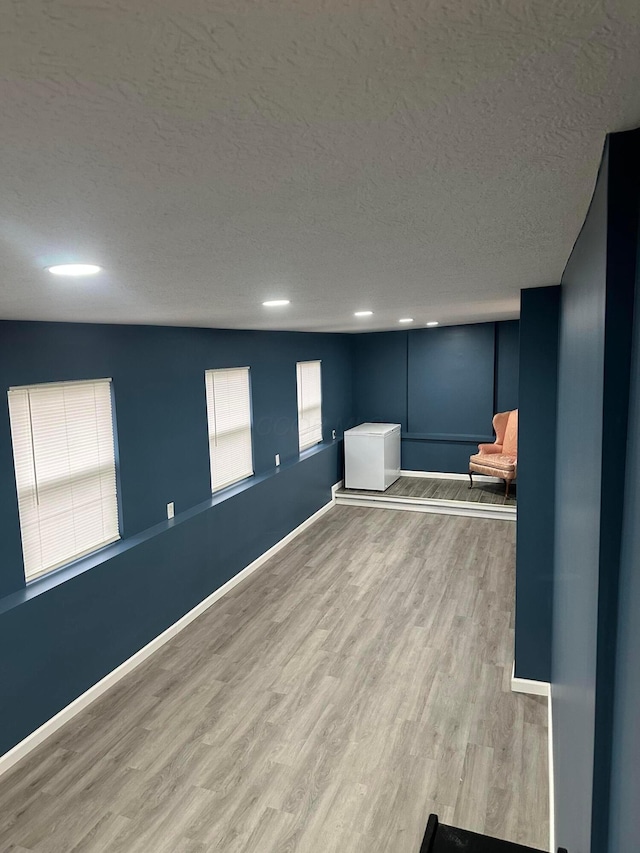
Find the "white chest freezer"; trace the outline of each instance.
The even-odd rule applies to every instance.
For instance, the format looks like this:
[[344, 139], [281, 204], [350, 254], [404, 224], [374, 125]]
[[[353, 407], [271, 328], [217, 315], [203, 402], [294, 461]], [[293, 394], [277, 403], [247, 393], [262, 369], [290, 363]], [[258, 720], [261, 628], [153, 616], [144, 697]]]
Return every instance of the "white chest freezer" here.
[[400, 477], [401, 425], [384, 423], [365, 423], [344, 432], [345, 463], [345, 488], [384, 491]]

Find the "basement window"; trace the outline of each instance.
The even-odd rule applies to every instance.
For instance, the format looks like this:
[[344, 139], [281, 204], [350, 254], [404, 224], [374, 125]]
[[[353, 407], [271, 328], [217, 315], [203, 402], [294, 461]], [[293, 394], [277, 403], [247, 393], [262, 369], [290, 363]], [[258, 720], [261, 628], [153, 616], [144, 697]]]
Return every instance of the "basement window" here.
[[253, 466], [250, 385], [250, 371], [248, 367], [241, 368], [206, 370], [205, 378], [210, 457], [211, 491], [215, 492], [254, 474]]
[[322, 400], [321, 377], [321, 362], [317, 361], [297, 362], [297, 393], [298, 415], [299, 448], [300, 452], [322, 441]]
[[28, 581], [90, 553], [120, 538], [118, 514], [111, 379], [52, 383], [10, 388], [8, 397], [25, 575]]

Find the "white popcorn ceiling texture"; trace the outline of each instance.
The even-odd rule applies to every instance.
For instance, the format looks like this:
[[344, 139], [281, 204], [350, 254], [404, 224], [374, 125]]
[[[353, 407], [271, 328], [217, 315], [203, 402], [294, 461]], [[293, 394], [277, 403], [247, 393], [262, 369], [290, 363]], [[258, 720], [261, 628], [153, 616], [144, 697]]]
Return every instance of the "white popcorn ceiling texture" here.
[[[4, 0], [0, 25], [0, 318], [344, 331], [396, 328], [399, 317], [455, 323], [517, 317], [520, 288], [557, 284], [589, 204], [606, 132], [640, 125], [640, 1], [625, 0], [225, 0]], [[106, 272], [91, 280], [60, 280], [42, 271], [46, 264], [74, 260], [96, 261]], [[286, 295], [291, 307], [266, 311], [261, 301]], [[363, 322], [352, 315], [364, 307], [376, 313]]]

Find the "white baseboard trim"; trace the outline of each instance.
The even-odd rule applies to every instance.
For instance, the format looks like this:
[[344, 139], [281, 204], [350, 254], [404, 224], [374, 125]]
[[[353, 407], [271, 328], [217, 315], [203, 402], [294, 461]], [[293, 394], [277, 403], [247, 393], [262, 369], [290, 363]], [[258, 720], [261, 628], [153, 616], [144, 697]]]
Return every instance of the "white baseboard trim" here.
[[514, 660], [511, 679], [511, 691], [515, 692], [547, 697], [548, 727], [548, 776], [549, 798], [549, 849], [552, 853], [556, 850], [555, 841], [555, 801], [554, 770], [553, 723], [551, 686], [550, 682], [519, 678], [515, 677], [515, 662]]
[[[441, 472], [428, 472], [420, 471], [400, 470], [400, 476], [407, 477], [435, 479], [442, 479], [462, 481], [468, 481], [470, 475], [464, 474]], [[474, 481], [483, 482], [499, 483], [503, 481], [498, 478], [474, 473], [473, 475]]]
[[211, 594], [159, 635], [108, 674], [7, 752], [0, 757], [0, 776], [7, 771], [61, 727], [102, 695], [110, 688], [139, 665], [181, 631], [216, 602], [253, 573], [300, 534], [311, 526], [335, 505], [335, 492], [342, 486], [341, 482], [331, 487], [331, 500], [255, 560]]
[[553, 727], [552, 699], [551, 692], [549, 689], [548, 700], [548, 762], [549, 784], [549, 827], [550, 835], [549, 842], [552, 853], [556, 852], [555, 823], [555, 792]]
[[550, 693], [550, 683], [536, 680], [521, 678], [515, 676], [515, 661], [514, 661], [511, 678], [511, 688], [512, 692], [524, 693], [534, 695], [549, 697]]
[[379, 496], [342, 493], [336, 496], [336, 504], [373, 508], [399, 510], [501, 520], [515, 521], [517, 516], [515, 507], [510, 507], [466, 501], [442, 500], [393, 496], [388, 496], [383, 493]]

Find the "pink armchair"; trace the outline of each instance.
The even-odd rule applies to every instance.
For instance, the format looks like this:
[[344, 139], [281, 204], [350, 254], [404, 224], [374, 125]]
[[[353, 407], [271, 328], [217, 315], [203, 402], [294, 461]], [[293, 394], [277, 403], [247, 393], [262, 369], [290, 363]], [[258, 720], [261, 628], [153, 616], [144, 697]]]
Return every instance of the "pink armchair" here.
[[493, 427], [496, 434], [496, 441], [492, 444], [478, 444], [478, 453], [470, 457], [469, 465], [470, 489], [473, 485], [472, 472], [497, 477], [505, 481], [505, 497], [508, 497], [510, 484], [517, 477], [517, 446], [518, 424], [518, 409], [496, 414], [493, 419]]

